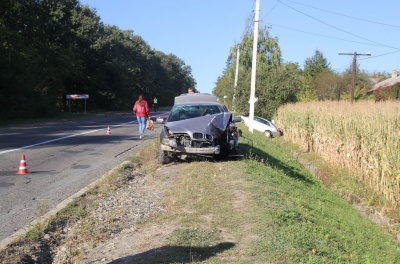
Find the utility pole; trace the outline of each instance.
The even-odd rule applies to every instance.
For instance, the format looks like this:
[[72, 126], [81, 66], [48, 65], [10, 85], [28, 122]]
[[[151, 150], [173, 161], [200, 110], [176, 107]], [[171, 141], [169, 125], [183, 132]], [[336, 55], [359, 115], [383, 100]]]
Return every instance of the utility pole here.
[[253, 133], [254, 111], [254, 105], [258, 99], [256, 97], [255, 99], [255, 94], [256, 72], [257, 51], [258, 41], [258, 30], [259, 16], [259, 12], [260, 0], [256, 0], [255, 18], [254, 25], [254, 29], [253, 50], [252, 64], [251, 81], [251, 86], [250, 97], [249, 104], [250, 102], [250, 107], [249, 120], [250, 118], [249, 126], [249, 130], [252, 134]]
[[351, 98], [351, 103], [353, 103], [354, 99], [355, 83], [356, 73], [356, 69], [357, 65], [356, 60], [357, 56], [371, 56], [371, 53], [367, 53], [363, 54], [355, 52], [353, 53], [344, 53], [340, 52], [339, 55], [353, 55], [352, 70], [352, 81]]
[[238, 77], [239, 61], [240, 52], [239, 49], [239, 45], [237, 45], [237, 49], [236, 66], [235, 79], [234, 83], [234, 87], [233, 102], [233, 113], [237, 112], [236, 111], [235, 102], [236, 94], [236, 90]]

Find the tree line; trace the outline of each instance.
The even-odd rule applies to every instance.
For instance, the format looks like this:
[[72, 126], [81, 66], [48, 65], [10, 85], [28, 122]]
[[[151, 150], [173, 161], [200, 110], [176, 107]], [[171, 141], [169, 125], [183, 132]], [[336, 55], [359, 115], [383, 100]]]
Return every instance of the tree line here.
[[76, 0], [1, 0], [0, 19], [0, 120], [9, 120], [51, 116], [68, 110], [66, 94], [89, 94], [88, 106], [92, 110], [130, 110], [134, 101], [140, 93], [150, 100], [154, 96], [163, 98], [158, 102], [162, 105], [172, 105], [174, 96], [186, 91], [188, 87], [195, 87], [196, 83], [192, 75], [191, 67], [175, 55], [155, 50], [131, 30], [122, 30], [115, 26], [103, 24], [94, 10]]
[[[268, 27], [259, 28], [257, 51], [256, 89], [255, 95], [258, 99], [255, 106], [254, 114], [271, 120], [279, 106], [288, 103], [327, 100], [351, 100], [352, 70], [351, 65], [340, 74], [331, 69], [330, 64], [319, 49], [313, 55], [305, 60], [303, 69], [298, 63], [283, 62], [277, 38], [269, 36]], [[240, 42], [231, 47], [223, 74], [219, 77], [213, 92], [220, 98], [226, 97], [225, 102], [228, 108], [235, 110], [239, 114], [249, 115], [249, 105], [253, 46], [253, 33], [250, 28], [242, 36]], [[384, 93], [378, 89], [375, 93], [367, 93], [373, 86], [372, 78], [379, 82], [390, 77], [390, 73], [377, 73], [369, 74], [359, 69], [359, 64], [356, 72], [354, 100], [367, 100], [379, 98], [384, 94], [386, 99], [400, 99], [400, 86], [392, 87]], [[237, 83], [235, 88], [236, 66], [237, 60], [238, 66]], [[237, 57], [237, 47], [239, 47], [239, 61]]]
[[[104, 25], [94, 10], [76, 0], [1, 0], [0, 16], [0, 120], [25, 119], [39, 117], [46, 117], [70, 110], [69, 102], [66, 98], [66, 94], [89, 94], [88, 106], [89, 110], [126, 110], [131, 108], [134, 101], [140, 93], [150, 100], [155, 96], [161, 98], [159, 105], [172, 105], [175, 95], [186, 92], [188, 87], [196, 87], [191, 67], [175, 55], [163, 53], [154, 49], [132, 30], [122, 30], [112, 25]], [[257, 101], [255, 111], [256, 115], [272, 118], [276, 110], [280, 105], [290, 102], [321, 100], [350, 100], [352, 66], [341, 73], [334, 72], [321, 52], [317, 50], [314, 55], [305, 60], [303, 69], [296, 63], [283, 61], [277, 38], [269, 36], [267, 28], [259, 28], [257, 60], [256, 93]], [[253, 32], [249, 30], [245, 31], [240, 42], [232, 47], [222, 74], [216, 81], [213, 93], [220, 98], [226, 97], [225, 103], [230, 109], [242, 114], [248, 114], [252, 63]], [[400, 97], [398, 85], [385, 90], [377, 90], [375, 95], [367, 95], [366, 91], [372, 87], [371, 76], [379, 81], [389, 77], [389, 73], [375, 73], [371, 75], [357, 69], [355, 100], [370, 99], [381, 100]], [[237, 86], [234, 88], [236, 65], [236, 49], [238, 45], [240, 49], [239, 70]], [[72, 106], [82, 110], [83, 100], [74, 100]]]

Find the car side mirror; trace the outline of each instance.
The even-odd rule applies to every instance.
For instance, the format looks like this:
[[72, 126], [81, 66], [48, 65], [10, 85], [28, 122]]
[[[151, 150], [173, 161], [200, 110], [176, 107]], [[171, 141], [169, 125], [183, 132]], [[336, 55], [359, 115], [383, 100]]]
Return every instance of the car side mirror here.
[[237, 122], [241, 122], [242, 120], [243, 119], [239, 116], [235, 116], [231, 119], [233, 120], [231, 121], [236, 123]]
[[156, 118], [156, 123], [164, 124], [166, 122], [166, 118], [160, 117], [160, 116]]

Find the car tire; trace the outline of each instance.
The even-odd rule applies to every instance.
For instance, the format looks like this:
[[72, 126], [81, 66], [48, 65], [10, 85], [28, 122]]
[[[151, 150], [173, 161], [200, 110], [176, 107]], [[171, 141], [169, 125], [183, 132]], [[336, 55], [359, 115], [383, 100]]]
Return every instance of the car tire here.
[[169, 157], [168, 158], [168, 154], [167, 151], [163, 151], [161, 150], [159, 154], [159, 162], [164, 165], [165, 164], [169, 163], [171, 161]]
[[268, 130], [264, 132], [265, 134], [268, 138], [272, 138], [273, 136], [271, 132], [272, 131], [268, 131]]

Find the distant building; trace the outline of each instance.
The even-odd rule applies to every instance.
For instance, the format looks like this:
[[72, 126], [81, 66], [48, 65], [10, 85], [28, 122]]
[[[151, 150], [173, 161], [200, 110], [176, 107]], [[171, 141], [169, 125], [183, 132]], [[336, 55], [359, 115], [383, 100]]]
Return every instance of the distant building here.
[[400, 91], [400, 77], [396, 70], [394, 70], [393, 69], [391, 78], [385, 80], [377, 83], [373, 86], [373, 88], [366, 92], [369, 94], [374, 93], [376, 100], [377, 101], [389, 99], [391, 97], [395, 97], [391, 99], [399, 99]]
[[368, 93], [372, 92], [377, 89], [382, 88], [390, 87], [396, 85], [396, 84], [400, 84], [400, 77], [397, 72], [397, 70], [394, 70], [393, 69], [391, 78], [385, 80], [377, 83], [373, 86], [373, 88], [366, 92]]

